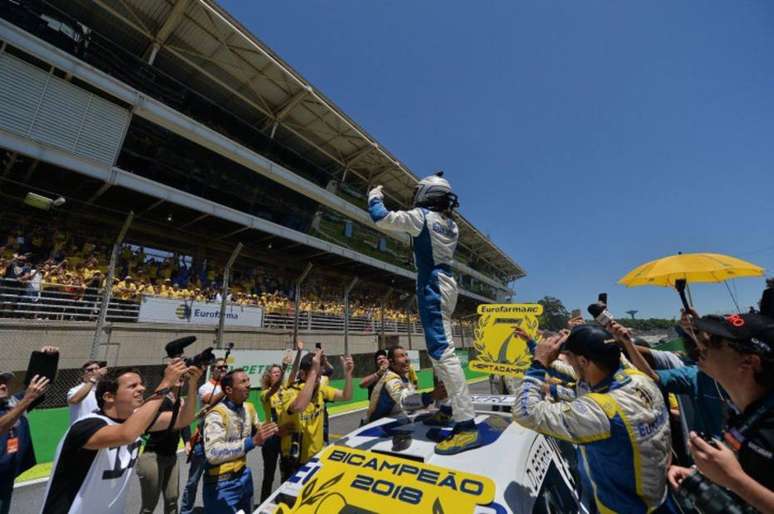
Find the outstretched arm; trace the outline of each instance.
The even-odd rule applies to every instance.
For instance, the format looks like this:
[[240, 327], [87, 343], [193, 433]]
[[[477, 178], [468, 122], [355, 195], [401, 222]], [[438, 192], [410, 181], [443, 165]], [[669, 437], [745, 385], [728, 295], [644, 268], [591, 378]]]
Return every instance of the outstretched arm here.
[[409, 233], [410, 235], [415, 237], [420, 234], [424, 225], [424, 215], [421, 209], [417, 208], [407, 211], [390, 211], [384, 206], [383, 197], [382, 186], [380, 185], [369, 191], [368, 197], [369, 213], [372, 220], [378, 225], [396, 231]]

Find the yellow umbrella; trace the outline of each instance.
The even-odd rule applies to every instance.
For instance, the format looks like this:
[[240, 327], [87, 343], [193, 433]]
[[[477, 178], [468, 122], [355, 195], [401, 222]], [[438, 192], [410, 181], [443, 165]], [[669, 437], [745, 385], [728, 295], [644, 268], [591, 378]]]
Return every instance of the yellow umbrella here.
[[630, 287], [648, 285], [668, 287], [674, 287], [677, 280], [684, 280], [689, 283], [698, 282], [719, 282], [742, 277], [764, 276], [764, 269], [746, 261], [726, 255], [710, 253], [689, 253], [665, 257], [642, 264], [620, 279], [617, 283]]

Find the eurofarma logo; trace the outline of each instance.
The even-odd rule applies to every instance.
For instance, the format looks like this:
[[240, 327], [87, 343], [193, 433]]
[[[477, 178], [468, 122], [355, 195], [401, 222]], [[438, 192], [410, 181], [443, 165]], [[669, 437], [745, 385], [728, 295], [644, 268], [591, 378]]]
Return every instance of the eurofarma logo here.
[[493, 374], [513, 376], [521, 376], [531, 364], [531, 356], [525, 341], [514, 334], [514, 327], [519, 327], [527, 333], [531, 338], [536, 338], [539, 323], [538, 318], [543, 313], [543, 307], [539, 304], [481, 304], [477, 310], [479, 316], [475, 331], [475, 341], [476, 358], [470, 361], [470, 369], [477, 371]]
[[179, 305], [176, 309], [175, 313], [178, 319], [183, 320], [190, 320], [191, 314], [191, 307], [184, 303]]

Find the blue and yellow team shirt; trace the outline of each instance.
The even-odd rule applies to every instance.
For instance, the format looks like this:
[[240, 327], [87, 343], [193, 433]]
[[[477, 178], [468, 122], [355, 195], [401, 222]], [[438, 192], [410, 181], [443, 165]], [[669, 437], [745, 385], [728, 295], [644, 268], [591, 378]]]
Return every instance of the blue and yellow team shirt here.
[[[288, 413], [288, 409], [297, 396], [304, 387], [304, 383], [297, 382], [286, 389], [283, 399], [284, 403], [279, 420], [280, 426], [292, 422], [295, 426], [295, 433], [301, 436], [300, 445], [301, 443], [299, 463], [305, 463], [324, 447], [323, 437], [324, 409], [324, 401], [335, 401], [339, 390], [330, 386], [320, 385], [304, 411], [292, 415]], [[281, 454], [289, 457], [293, 434], [288, 434], [281, 439]]]

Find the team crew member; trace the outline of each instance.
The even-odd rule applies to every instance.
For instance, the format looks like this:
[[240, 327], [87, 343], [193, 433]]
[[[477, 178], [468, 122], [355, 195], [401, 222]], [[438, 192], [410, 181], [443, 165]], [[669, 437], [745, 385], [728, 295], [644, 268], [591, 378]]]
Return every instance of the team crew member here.
[[324, 401], [346, 401], [352, 399], [352, 373], [354, 364], [351, 356], [342, 356], [341, 359], [345, 377], [345, 386], [343, 391], [332, 387], [320, 385], [320, 372], [325, 353], [319, 348], [315, 353], [306, 354], [301, 360], [299, 367], [299, 381], [288, 387], [285, 404], [280, 420], [280, 427], [288, 432], [282, 437], [281, 446], [282, 457], [280, 463], [281, 476], [283, 482], [292, 476], [298, 468], [323, 448], [323, 417]]
[[[419, 313], [423, 325], [428, 352], [432, 360], [436, 374], [444, 385], [451, 403], [451, 410], [448, 405], [441, 408], [445, 416], [453, 415], [455, 426], [449, 438], [438, 443], [435, 449], [436, 453], [449, 455], [480, 446], [483, 442], [475, 425], [473, 405], [460, 361], [455, 352], [450, 320], [457, 301], [457, 285], [452, 275], [451, 264], [459, 235], [458, 227], [452, 218], [452, 211], [458, 206], [457, 197], [452, 191], [448, 181], [439, 173], [420, 180], [414, 196], [414, 208], [408, 211], [388, 211], [383, 202], [382, 186], [375, 187], [368, 193], [369, 209], [372, 220], [380, 226], [399, 232], [408, 233], [413, 239], [414, 256], [417, 269], [417, 296]], [[436, 421], [443, 422], [447, 420], [439, 417]]]
[[252, 512], [253, 504], [253, 483], [251, 470], [247, 465], [246, 454], [256, 446], [261, 445], [278, 431], [274, 422], [260, 424], [255, 410], [252, 404], [246, 401], [250, 391], [250, 378], [243, 370], [233, 370], [221, 378], [221, 386], [225, 395], [224, 400], [213, 407], [205, 417], [204, 426], [204, 444], [207, 466], [204, 478], [203, 496], [205, 512], [214, 514], [244, 512]]
[[368, 394], [368, 400], [371, 401], [372, 393], [376, 385], [389, 368], [389, 360], [387, 357], [387, 352], [383, 349], [379, 349], [374, 354], [374, 359], [375, 371], [362, 379], [359, 385], [360, 388], [367, 388]]
[[[15, 375], [10, 372], [0, 373], [0, 514], [9, 514], [15, 478], [28, 469], [34, 466], [36, 462], [29, 424], [26, 413], [42, 400], [42, 396], [49, 386], [48, 378], [35, 375], [26, 390], [14, 395], [9, 395], [9, 383]], [[59, 351], [52, 347], [44, 347], [43, 351]]]
[[80, 418], [97, 410], [98, 408], [95, 392], [97, 382], [107, 373], [108, 369], [106, 366], [102, 366], [98, 361], [90, 360], [82, 365], [82, 382], [69, 390], [67, 394], [67, 402], [69, 406], [70, 420], [71, 425]]
[[[287, 356], [282, 365], [274, 364], [265, 371], [262, 377], [262, 389], [260, 397], [265, 420], [277, 423], [285, 401], [285, 394], [286, 390], [283, 380], [287, 364]], [[280, 453], [280, 434], [275, 434], [265, 441], [261, 449], [264, 466], [261, 494], [261, 504], [265, 501], [271, 493]]]
[[189, 393], [174, 428], [179, 429], [191, 423], [195, 416], [195, 390], [202, 370], [195, 367], [186, 367], [182, 359], [173, 359], [166, 367], [162, 381], [155, 393], [143, 401], [145, 388], [142, 375], [135, 369], [115, 369], [98, 383], [96, 393], [99, 410], [82, 418], [70, 427], [60, 443], [42, 510], [42, 514], [81, 513], [121, 514], [125, 513], [129, 479], [138, 456], [142, 433], [149, 431], [167, 430], [172, 420], [172, 412], [158, 413], [164, 397], [183, 375], [187, 373]]
[[[670, 454], [670, 435], [667, 410], [662, 396], [655, 383], [641, 372], [621, 367], [621, 350], [609, 333], [599, 327], [584, 325], [575, 328], [568, 334], [557, 335], [544, 340], [536, 347], [533, 361], [521, 384], [513, 410], [514, 421], [543, 434], [580, 445], [581, 461], [580, 469], [584, 483], [590, 483], [598, 511], [628, 513], [673, 512], [673, 506], [666, 489], [666, 472]], [[547, 372], [559, 354], [560, 348], [564, 349], [567, 360], [581, 384], [574, 400], [552, 402], [544, 399]]]
[[375, 386], [368, 409], [368, 419], [369, 423], [384, 417], [406, 415], [408, 411], [412, 411], [428, 406], [432, 401], [441, 399], [446, 395], [442, 388], [429, 393], [418, 393], [416, 389], [416, 382], [411, 380], [410, 373], [411, 368], [408, 354], [402, 346], [396, 346], [389, 349], [387, 353], [389, 368]]
[[[192, 514], [197, 494], [198, 484], [203, 474], [206, 463], [201, 435], [201, 425], [192, 437], [190, 442], [186, 444], [186, 452], [190, 462], [188, 478], [183, 493], [180, 514]], [[220, 384], [220, 379], [226, 372], [228, 367], [224, 359], [218, 359], [210, 365], [210, 378], [198, 389], [198, 396], [203, 406], [215, 404], [224, 396]]]

